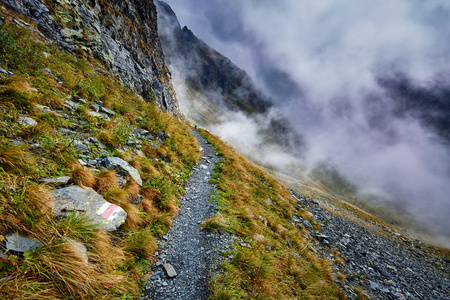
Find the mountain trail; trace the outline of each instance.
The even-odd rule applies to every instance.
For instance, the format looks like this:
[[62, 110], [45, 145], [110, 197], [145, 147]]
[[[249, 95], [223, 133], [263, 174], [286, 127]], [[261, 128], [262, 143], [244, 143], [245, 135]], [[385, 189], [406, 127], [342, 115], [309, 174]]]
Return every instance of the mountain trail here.
[[160, 243], [160, 252], [154, 255], [158, 257], [158, 261], [153, 268], [153, 274], [146, 288], [145, 295], [148, 299], [208, 299], [208, 279], [214, 255], [218, 245], [227, 248], [226, 237], [218, 239], [216, 235], [200, 229], [201, 223], [213, 216], [215, 209], [215, 204], [207, 201], [215, 186], [209, 182], [212, 177], [213, 169], [219, 159], [214, 150], [201, 135], [194, 131], [193, 133], [198, 140], [202, 151], [202, 157], [198, 165], [194, 167], [185, 189], [187, 193], [182, 197], [178, 213], [169, 232], [164, 236]]

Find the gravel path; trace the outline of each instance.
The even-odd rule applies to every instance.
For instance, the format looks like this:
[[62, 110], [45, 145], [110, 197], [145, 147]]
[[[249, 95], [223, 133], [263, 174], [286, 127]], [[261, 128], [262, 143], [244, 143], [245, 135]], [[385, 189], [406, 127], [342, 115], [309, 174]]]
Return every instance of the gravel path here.
[[363, 287], [364, 291], [370, 295], [370, 299], [403, 299], [446, 300], [450, 299], [450, 264], [448, 260], [440, 258], [433, 254], [427, 246], [418, 241], [401, 236], [388, 238], [368, 230], [364, 227], [355, 224], [346, 219], [332, 214], [323, 208], [316, 202], [295, 194], [297, 200], [313, 213], [315, 220], [321, 224], [320, 232], [314, 231], [307, 221], [297, 218], [316, 240], [317, 248], [331, 260], [336, 259], [328, 249], [337, 249], [344, 260], [344, 264], [335, 264], [335, 272], [341, 272], [347, 275], [343, 286], [347, 292], [347, 299], [358, 299], [351, 287]]
[[[222, 245], [225, 251], [227, 241], [218, 241], [217, 236], [206, 231], [200, 231], [200, 226], [203, 221], [212, 217], [215, 211], [215, 205], [207, 201], [215, 186], [209, 183], [214, 166], [219, 160], [213, 148], [196, 132], [192, 132], [197, 138], [203, 150], [202, 158], [198, 165], [194, 168], [186, 188], [186, 193], [181, 200], [181, 205], [172, 227], [160, 243], [161, 253], [157, 253], [159, 261], [153, 268], [154, 272], [146, 288], [145, 294], [148, 299], [208, 299], [208, 288], [207, 284], [212, 260], [216, 252], [217, 244]], [[170, 264], [178, 275], [170, 278], [163, 265]]]

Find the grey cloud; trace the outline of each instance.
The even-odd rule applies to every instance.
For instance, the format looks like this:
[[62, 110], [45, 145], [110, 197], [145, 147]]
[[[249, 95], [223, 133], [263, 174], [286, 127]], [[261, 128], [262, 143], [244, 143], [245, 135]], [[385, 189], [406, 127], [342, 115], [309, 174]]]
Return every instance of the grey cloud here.
[[[439, 120], [434, 117], [448, 107], [450, 65], [450, 27], [448, 23], [450, 16], [450, 3], [444, 0], [418, 1], [381, 0], [377, 1], [340, 0], [302, 1], [295, 0], [227, 1], [167, 0], [179, 16], [181, 23], [185, 22], [199, 37], [248, 71], [264, 90], [272, 96], [279, 105], [277, 111], [290, 119], [292, 124], [305, 138], [308, 146], [304, 162], [311, 168], [323, 161], [331, 163], [364, 193], [371, 194], [375, 193], [393, 201], [421, 221], [430, 224], [448, 236], [450, 208], [450, 156], [444, 130], [439, 128], [450, 115], [448, 111]], [[241, 136], [233, 131], [236, 125], [245, 126], [256, 136], [246, 135], [244, 140], [257, 146], [260, 142], [253, 124], [238, 115], [225, 120], [215, 130], [225, 138], [239, 145], [246, 144], [235, 140]], [[276, 155], [274, 161], [285, 163], [281, 155]], [[406, 83], [396, 79], [402, 73]], [[383, 84], [383, 79], [396, 85]], [[433, 98], [433, 105], [424, 105]], [[399, 96], [396, 91], [404, 93]]]

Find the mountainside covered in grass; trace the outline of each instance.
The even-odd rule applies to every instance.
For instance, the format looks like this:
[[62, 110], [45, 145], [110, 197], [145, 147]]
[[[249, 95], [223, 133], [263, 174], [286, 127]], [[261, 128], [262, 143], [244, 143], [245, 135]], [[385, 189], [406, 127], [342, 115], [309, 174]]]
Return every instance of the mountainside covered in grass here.
[[[196, 141], [189, 133], [190, 128], [123, 86], [113, 77], [106, 75], [108, 70], [96, 61], [58, 50], [58, 45], [39, 35], [18, 16], [3, 12], [0, 33], [0, 164], [0, 237], [2, 244], [0, 263], [1, 299], [110, 299], [131, 297], [141, 292], [140, 283], [156, 247], [156, 238], [163, 235], [170, 226], [177, 209], [176, 203], [192, 167], [199, 158], [199, 151]], [[105, 227], [95, 221], [90, 210], [82, 207], [72, 207], [70, 202], [56, 213], [59, 205], [52, 192], [58, 185], [91, 188], [110, 203], [110, 207], [120, 206], [126, 213], [126, 222], [112, 234], [100, 229]], [[101, 164], [104, 156], [121, 158], [139, 172], [142, 183], [131, 173], [117, 172]], [[16, 235], [34, 240], [40, 247], [33, 252], [26, 248], [22, 250], [14, 248]], [[46, 183], [43, 179], [69, 176], [64, 183]]]
[[[191, 169], [198, 160], [200, 153], [195, 139], [189, 132], [189, 126], [163, 111], [154, 103], [122, 85], [123, 81], [93, 57], [83, 53], [72, 54], [58, 49], [59, 45], [40, 34], [33, 22], [13, 12], [2, 8], [0, 34], [0, 177], [0, 237], [1, 241], [0, 274], [0, 296], [5, 299], [124, 299], [133, 298], [140, 294], [156, 247], [156, 240], [166, 233], [177, 211], [178, 201]], [[326, 261], [317, 261], [311, 272], [316, 274], [303, 283], [306, 287], [324, 280], [308, 294], [319, 293], [323, 284], [332, 299], [338, 291], [331, 282]], [[259, 286], [267, 289], [273, 274], [271, 270], [262, 281], [253, 287], [254, 292], [243, 292], [253, 283], [237, 284], [232, 293], [248, 297], [252, 295], [274, 295], [278, 289], [260, 290]], [[271, 246], [286, 252], [282, 233], [289, 225], [274, 215], [272, 232], [280, 241]], [[254, 168], [259, 181], [266, 182], [270, 179]], [[297, 292], [294, 287], [279, 286], [289, 293]], [[224, 292], [218, 287], [211, 292], [219, 295]], [[253, 253], [264, 253], [266, 248], [258, 248]], [[242, 238], [252, 236], [250, 227]], [[275, 201], [282, 196], [274, 193], [271, 197]], [[250, 278], [257, 278], [259, 273], [249, 273]], [[269, 264], [270, 268], [278, 264], [275, 260]], [[113, 159], [121, 164], [111, 166]], [[293, 260], [292, 267], [301, 262]], [[297, 248], [303, 248], [299, 240]], [[252, 267], [246, 272], [254, 272]]]
[[[153, 3], [145, 1], [3, 1], [0, 10], [0, 299], [136, 299], [142, 296], [148, 281], [154, 278], [160, 239], [165, 240], [180, 207], [191, 172], [200, 160], [206, 160], [192, 131], [194, 127], [178, 113], [170, 79], [156, 33], [157, 25]], [[340, 222], [330, 215], [334, 207], [319, 208], [317, 202], [294, 192], [218, 138], [205, 131], [200, 131], [214, 148], [219, 161], [211, 173], [214, 190], [209, 199], [216, 207], [216, 215], [198, 224], [197, 230], [208, 230], [219, 239], [226, 234], [234, 238], [220, 259], [214, 257], [210, 260], [223, 262], [208, 279], [209, 298], [215, 299], [366, 299], [368, 295], [399, 297], [413, 293], [416, 286], [426, 295], [437, 295], [437, 299], [449, 291], [448, 267], [435, 250], [404, 237], [393, 243], [405, 249], [400, 257], [395, 256], [395, 246], [384, 250], [384, 237], [394, 234], [387, 224], [378, 224], [378, 220], [367, 214], [364, 223], [356, 220], [347, 244], [356, 246], [342, 249]], [[382, 259], [384, 255], [401, 262], [392, 266], [401, 276], [395, 275]], [[334, 236], [321, 234], [322, 227], [331, 232]], [[320, 192], [309, 197], [326, 197]], [[410, 276], [411, 267], [419, 276]], [[367, 259], [377, 262], [370, 266]], [[435, 261], [435, 269], [428, 266]]]
[[111, 75], [118, 76], [123, 85], [134, 90], [143, 97], [157, 102], [162, 109], [172, 111], [176, 109], [176, 98], [171, 83], [171, 77], [166, 65], [157, 30], [156, 8], [152, 1], [74, 1], [70, 0], [56, 1], [46, 1], [42, 0], [30, 1], [25, 0], [15, 1], [2, 1], [4, 8], [18, 13], [24, 16], [25, 20], [31, 20], [40, 33], [63, 49], [80, 55], [86, 58], [93, 57], [101, 63]]

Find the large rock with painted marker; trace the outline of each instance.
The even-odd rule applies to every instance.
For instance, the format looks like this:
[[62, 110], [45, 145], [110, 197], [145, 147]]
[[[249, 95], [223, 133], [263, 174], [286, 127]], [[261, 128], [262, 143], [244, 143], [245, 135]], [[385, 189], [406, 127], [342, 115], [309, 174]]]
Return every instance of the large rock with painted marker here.
[[109, 169], [118, 169], [119, 171], [125, 175], [129, 175], [131, 177], [141, 186], [142, 186], [142, 180], [138, 171], [138, 170], [133, 167], [127, 162], [120, 158], [116, 157], [104, 157], [103, 162], [104, 166]]
[[91, 188], [82, 188], [79, 186], [69, 186], [69, 187], [53, 190], [52, 193], [55, 201], [54, 201], [53, 206], [55, 215], [64, 217], [68, 215], [69, 212], [77, 211], [86, 214], [91, 221], [99, 225], [101, 229], [109, 231], [114, 231], [124, 223], [127, 216], [126, 212], [122, 208], [103, 199], [103, 197], [97, 193]]

